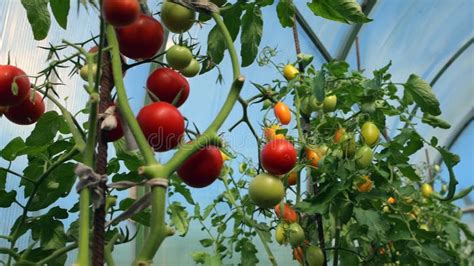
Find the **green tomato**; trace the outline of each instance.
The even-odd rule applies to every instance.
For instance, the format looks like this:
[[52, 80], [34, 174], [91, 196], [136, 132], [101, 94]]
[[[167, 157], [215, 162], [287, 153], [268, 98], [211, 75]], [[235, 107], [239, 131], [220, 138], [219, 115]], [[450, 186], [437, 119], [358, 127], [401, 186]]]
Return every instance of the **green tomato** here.
[[325, 260], [323, 250], [322, 252], [321, 248], [311, 245], [306, 250], [306, 259], [308, 263], [309, 266], [321, 266], [323, 265]]
[[193, 25], [195, 21], [195, 11], [192, 10], [180, 5], [167, 1], [163, 3], [161, 11], [161, 19], [164, 24], [168, 29], [170, 31], [174, 33], [182, 33], [188, 31]]
[[437, 164], [435, 164], [434, 167], [434, 171], [439, 172], [441, 171], [439, 170], [441, 170], [439, 165]]
[[358, 149], [355, 155], [355, 158], [358, 165], [362, 167], [367, 167], [372, 164], [373, 154], [373, 152], [371, 148], [367, 146], [362, 146], [362, 147]]
[[181, 70], [185, 68], [190, 64], [193, 59], [193, 56], [191, 52], [187, 47], [178, 45], [174, 45], [168, 49], [166, 53], [166, 59], [169, 65], [173, 68], [177, 70]]
[[[86, 63], [80, 70], [80, 76], [83, 80], [87, 82], [88, 81], [89, 67]], [[94, 75], [94, 79], [95, 81], [98, 68], [97, 70], [97, 64], [94, 63], [92, 66], [93, 71]]]
[[429, 226], [428, 228], [427, 224], [421, 224], [419, 227], [420, 230], [429, 231]]
[[423, 185], [422, 183], [421, 190], [422, 196], [425, 198], [430, 198], [433, 192], [433, 190], [432, 186], [428, 183], [424, 183]]
[[310, 107], [309, 101], [309, 97], [303, 97], [301, 101], [300, 110], [302, 113], [309, 116], [310, 115], [312, 111]]
[[361, 130], [361, 134], [365, 143], [370, 146], [372, 146], [377, 143], [378, 140], [380, 135], [380, 132], [378, 128], [374, 123], [370, 122], [366, 122], [362, 125]]
[[343, 151], [341, 149], [337, 148], [338, 149], [334, 149], [332, 152], [332, 155], [337, 158], [341, 159], [343, 156]]
[[348, 222], [351, 219], [353, 211], [353, 204], [349, 201], [344, 201], [338, 208], [339, 216], [341, 223], [344, 224]]
[[324, 112], [332, 112], [336, 109], [337, 101], [337, 97], [336, 95], [326, 96], [323, 102], [323, 108]]
[[289, 241], [292, 247], [296, 247], [301, 245], [304, 242], [305, 238], [304, 230], [302, 228], [298, 223], [291, 223], [287, 231], [288, 233], [288, 235]]
[[321, 111], [323, 107], [323, 103], [320, 103], [314, 95], [311, 95], [309, 99], [309, 104], [311, 109], [316, 112]]
[[199, 62], [195, 59], [193, 58], [188, 66], [181, 70], [180, 69], [181, 74], [182, 74], [187, 77], [193, 77], [200, 73], [199, 72], [201, 67]]
[[363, 112], [370, 113], [374, 113], [376, 110], [376, 106], [375, 102], [366, 102], [361, 105], [361, 109]]
[[352, 134], [346, 133], [341, 138], [341, 142], [340, 140], [342, 150], [345, 156], [349, 158], [352, 158], [354, 155], [356, 147], [356, 144], [354, 138]]
[[286, 235], [286, 231], [288, 227], [288, 225], [284, 223], [279, 223], [281, 224], [278, 224], [275, 230], [275, 240], [281, 245], [285, 244], [287, 242]]
[[250, 198], [255, 204], [261, 208], [272, 208], [281, 201], [284, 197], [285, 193], [285, 189], [282, 181], [278, 178], [266, 173], [263, 173], [253, 178], [249, 186], [249, 194]]

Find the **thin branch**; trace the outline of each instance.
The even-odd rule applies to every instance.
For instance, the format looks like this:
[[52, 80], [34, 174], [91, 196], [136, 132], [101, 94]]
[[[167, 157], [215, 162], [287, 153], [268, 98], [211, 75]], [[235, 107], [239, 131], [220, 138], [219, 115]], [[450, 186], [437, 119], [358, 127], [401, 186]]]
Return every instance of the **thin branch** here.
[[18, 177], [34, 184], [36, 184], [36, 181], [33, 180], [14, 171], [6, 168], [0, 167], [0, 170], [3, 170]]

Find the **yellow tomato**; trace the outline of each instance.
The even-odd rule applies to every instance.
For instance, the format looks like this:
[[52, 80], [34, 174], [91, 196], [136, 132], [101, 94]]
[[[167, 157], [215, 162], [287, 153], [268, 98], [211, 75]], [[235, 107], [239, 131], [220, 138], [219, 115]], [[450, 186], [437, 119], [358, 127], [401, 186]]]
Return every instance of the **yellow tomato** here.
[[285, 135], [281, 134], [277, 134], [276, 131], [277, 131], [281, 128], [277, 125], [271, 125], [271, 126], [264, 129], [264, 135], [267, 141], [271, 141], [277, 139], [285, 139]]
[[432, 193], [433, 193], [433, 189], [431, 185], [427, 183], [423, 183], [425, 184], [422, 184], [421, 188], [421, 192], [423, 197], [427, 198], [431, 197]]
[[373, 185], [373, 181], [368, 177], [370, 176], [364, 176], [365, 181], [358, 184], [357, 185], [358, 191], [361, 192], [368, 192], [372, 189]]
[[289, 108], [286, 104], [282, 102], [277, 102], [274, 107], [274, 111], [275, 115], [281, 124], [285, 125], [289, 124], [289, 123], [291, 119], [291, 113]]
[[287, 64], [283, 69], [283, 73], [285, 78], [288, 80], [293, 80], [299, 73], [298, 69], [294, 66], [290, 64]]
[[387, 200], [388, 203], [390, 204], [394, 204], [398, 201], [393, 197], [389, 197]]

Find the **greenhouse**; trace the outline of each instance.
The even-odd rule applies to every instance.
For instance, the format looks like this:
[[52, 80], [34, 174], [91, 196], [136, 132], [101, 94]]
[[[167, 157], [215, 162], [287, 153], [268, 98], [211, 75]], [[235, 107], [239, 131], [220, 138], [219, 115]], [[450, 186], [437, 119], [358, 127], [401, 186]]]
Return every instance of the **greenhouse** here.
[[0, 216], [0, 265], [204, 265], [208, 266], [225, 265], [474, 265], [474, 10], [474, 0], [90, 0], [1, 0], [0, 5]]

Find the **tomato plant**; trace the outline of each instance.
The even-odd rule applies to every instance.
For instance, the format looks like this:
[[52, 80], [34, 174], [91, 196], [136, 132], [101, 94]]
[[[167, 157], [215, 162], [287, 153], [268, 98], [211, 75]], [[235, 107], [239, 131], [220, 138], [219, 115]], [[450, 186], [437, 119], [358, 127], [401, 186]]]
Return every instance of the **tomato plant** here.
[[[326, 265], [330, 260], [336, 265], [399, 265], [469, 264], [474, 235], [461, 219], [461, 210], [452, 202], [465, 196], [473, 189], [456, 191], [457, 181], [453, 168], [461, 159], [441, 145], [436, 137], [427, 138], [416, 130], [419, 122], [433, 127], [450, 128], [449, 123], [441, 118], [440, 104], [428, 83], [413, 73], [406, 81], [392, 80], [391, 63], [371, 73], [351, 69], [347, 62], [336, 60], [313, 64], [313, 55], [300, 53], [295, 1], [189, 1], [167, 0], [158, 8], [136, 0], [78, 1], [101, 20], [88, 40], [66, 41], [41, 48], [48, 50], [47, 65], [37, 73], [27, 73], [9, 63], [0, 66], [0, 115], [17, 124], [35, 124], [28, 137], [14, 137], [0, 152], [5, 167], [0, 167], [0, 208], [21, 208], [21, 212], [6, 236], [0, 236], [9, 247], [0, 247], [0, 253], [7, 255], [5, 265], [64, 265], [69, 251], [77, 249], [76, 265], [114, 265], [113, 251], [118, 244], [130, 243], [147, 228], [150, 232], [143, 241], [137, 241], [134, 265], [150, 265], [165, 240], [173, 235], [186, 236], [195, 220], [206, 235], [200, 242], [204, 250], [185, 255], [197, 264], [222, 265], [232, 258], [242, 265], [278, 264], [279, 257], [293, 258], [302, 265]], [[190, 88], [187, 78], [212, 72], [230, 88], [222, 106], [204, 130], [187, 111], [201, 112], [202, 101], [178, 110], [188, 99]], [[46, 38], [52, 17], [68, 32], [82, 25], [67, 25], [70, 3], [65, 1], [22, 1], [36, 40]], [[262, 10], [274, 3], [281, 26], [294, 28], [291, 34], [298, 53], [280, 63], [276, 62], [277, 49], [261, 46], [265, 21]], [[342, 5], [336, 1], [310, 1], [307, 6], [316, 15], [339, 22], [364, 23], [370, 22], [356, 0], [348, 0]], [[148, 63], [153, 67], [144, 87], [152, 101], [134, 115], [124, 80], [126, 71]], [[85, 100], [78, 110], [72, 111], [58, 88], [69, 80], [62, 77], [64, 69], [84, 80]], [[449, 174], [449, 180], [441, 179], [439, 164], [413, 165], [413, 155], [429, 147], [439, 152]], [[238, 125], [245, 125], [256, 140], [250, 157], [228, 137]], [[265, 74], [251, 82], [253, 95], [240, 94], [246, 81], [244, 75], [255, 62], [261, 67], [271, 67], [278, 78], [270, 81]], [[219, 186], [208, 206], [194, 192], [206, 186]], [[242, 107], [242, 117], [226, 131], [222, 128], [237, 103]], [[138, 186], [146, 186], [149, 193], [124, 199], [116, 190], [127, 190]], [[77, 193], [80, 200], [67, 210], [57, 200]], [[205, 29], [207, 46], [187, 30], [196, 25]], [[9, 175], [18, 176], [21, 189], [6, 186]], [[136, 236], [131, 236], [123, 221], [138, 223]], [[397, 129], [388, 128], [389, 118], [407, 124]], [[274, 256], [272, 232], [283, 256]], [[178, 34], [169, 36], [154, 15], [159, 13], [166, 30]], [[230, 66], [233, 72], [230, 82], [224, 73]], [[20, 243], [23, 238], [31, 239], [32, 246]], [[166, 51], [162, 47], [165, 41], [174, 45]], [[45, 111], [45, 101], [55, 107]], [[67, 229], [64, 220], [74, 219]], [[25, 169], [15, 170], [26, 161]], [[265, 255], [259, 252], [259, 240]], [[128, 63], [124, 56], [134, 60]]]

